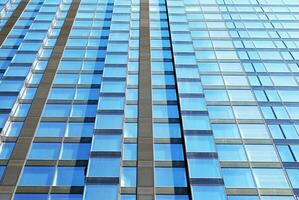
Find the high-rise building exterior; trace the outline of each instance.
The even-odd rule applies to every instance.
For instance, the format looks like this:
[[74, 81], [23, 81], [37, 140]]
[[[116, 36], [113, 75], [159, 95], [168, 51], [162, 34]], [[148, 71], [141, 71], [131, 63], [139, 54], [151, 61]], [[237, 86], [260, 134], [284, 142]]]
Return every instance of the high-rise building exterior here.
[[0, 200], [299, 200], [299, 0], [0, 0], [0, 128], [1, 132], [0, 155]]

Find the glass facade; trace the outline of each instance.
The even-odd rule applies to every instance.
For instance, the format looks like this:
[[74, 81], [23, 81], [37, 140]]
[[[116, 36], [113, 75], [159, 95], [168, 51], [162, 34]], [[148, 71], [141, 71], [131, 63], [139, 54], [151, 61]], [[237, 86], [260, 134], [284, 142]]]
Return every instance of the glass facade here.
[[160, 200], [299, 200], [299, 0], [62, 0], [0, 0], [0, 128], [1, 132], [0, 155], [0, 200], [143, 200], [147, 199]]

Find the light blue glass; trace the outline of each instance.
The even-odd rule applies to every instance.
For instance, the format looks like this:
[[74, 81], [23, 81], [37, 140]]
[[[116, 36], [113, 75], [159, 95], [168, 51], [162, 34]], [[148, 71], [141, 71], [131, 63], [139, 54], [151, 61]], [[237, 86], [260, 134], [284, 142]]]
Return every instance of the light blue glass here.
[[205, 199], [222, 200], [226, 200], [226, 197], [225, 192], [223, 187], [219, 186], [192, 186], [191, 189], [192, 189], [192, 193], [193, 199]]
[[84, 180], [85, 176], [84, 174], [85, 168], [83, 167], [58, 167], [55, 175], [53, 185], [60, 186], [83, 186], [84, 184]]
[[255, 185], [251, 173], [250, 169], [244, 168], [223, 168], [222, 171], [223, 176], [225, 185], [228, 188], [255, 188]]
[[218, 161], [214, 159], [199, 159], [192, 158], [188, 159], [190, 176], [192, 178], [221, 178], [221, 174], [220, 174]]
[[101, 196], [101, 200], [117, 200], [118, 196], [118, 185], [109, 185], [91, 184], [87, 184], [86, 187], [84, 195], [84, 199], [87, 200], [92, 200], [96, 199], [100, 196]]
[[104, 158], [98, 157], [93, 157], [89, 159], [88, 177], [117, 177], [119, 176], [120, 160], [119, 158], [115, 158], [103, 157]]
[[158, 187], [186, 187], [186, 177], [185, 168], [155, 168], [155, 186]]
[[53, 180], [54, 174], [54, 167], [46, 167], [30, 166], [26, 166], [24, 169], [20, 179], [19, 184], [21, 186], [47, 186], [51, 185]]
[[160, 161], [168, 161], [183, 160], [184, 156], [182, 146], [181, 144], [155, 144], [154, 147], [154, 154], [155, 160]]
[[253, 174], [256, 184], [258, 188], [289, 188], [289, 185], [282, 169], [266, 169], [254, 168], [253, 170]]

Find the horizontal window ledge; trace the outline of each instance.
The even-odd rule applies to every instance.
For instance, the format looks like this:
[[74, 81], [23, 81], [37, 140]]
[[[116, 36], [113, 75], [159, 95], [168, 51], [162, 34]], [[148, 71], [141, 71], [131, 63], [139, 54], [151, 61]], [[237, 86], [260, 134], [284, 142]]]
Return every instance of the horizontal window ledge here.
[[17, 186], [16, 193], [38, 193], [36, 194], [42, 193], [46, 193], [46, 194], [50, 191], [50, 187], [52, 193], [63, 194], [69, 194], [67, 193], [74, 194], [81, 194], [83, 193], [84, 187], [82, 186]]
[[138, 122], [138, 118], [125, 118], [124, 121], [126, 123], [137, 123]]
[[179, 93], [179, 97], [181, 98], [184, 97], [189, 98], [187, 97], [193, 98], [191, 97], [195, 98], [198, 97], [199, 98], [203, 98], [204, 96], [204, 94], [202, 93]]
[[152, 89], [176, 89], [176, 87], [173, 83], [173, 85], [152, 85]]
[[222, 123], [226, 124], [227, 123], [245, 123], [252, 124], [250, 123], [257, 124], [262, 124], [264, 123], [264, 119], [212, 119], [209, 121], [213, 124]]
[[295, 124], [299, 123], [299, 119], [265, 119], [265, 122], [268, 124], [275, 125], [275, 124], [279, 125], [284, 124], [292, 124], [296, 123]]
[[90, 153], [92, 157], [119, 157], [121, 156], [121, 152], [119, 151], [97, 151], [91, 150], [91, 153]]
[[276, 144], [298, 144], [299, 143], [299, 139], [273, 139], [273, 142]]
[[88, 162], [88, 160], [57, 160], [27, 160], [26, 162], [26, 166], [59, 166], [87, 166]]
[[97, 110], [97, 114], [111, 114], [109, 115], [114, 114], [124, 114], [124, 110], [106, 110], [100, 109], [102, 110]]
[[185, 167], [185, 161], [181, 160], [183, 161], [155, 161], [155, 167]]
[[173, 100], [163, 101], [153, 100], [152, 103], [154, 105], [177, 105], [178, 103], [178, 101]]
[[[80, 84], [76, 83], [72, 84], [56, 84], [54, 83], [52, 87], [61, 88], [61, 87], [66, 88], [64, 87], [69, 88], [73, 88], [77, 87], [78, 88], [100, 88], [101, 86], [101, 84]], [[26, 84], [26, 86], [31, 87], [38, 87], [39, 84]]]
[[94, 129], [94, 133], [97, 134], [104, 134], [102, 133], [107, 134], [109, 133], [114, 134], [122, 134], [123, 132], [123, 130], [121, 129]]
[[238, 85], [240, 86], [236, 85], [232, 86], [233, 85], [203, 85], [203, 89], [205, 90], [210, 89], [221, 89], [225, 90], [236, 89], [245, 89], [249, 90], [253, 87], [249, 86], [242, 86]]
[[249, 104], [249, 106], [253, 105], [255, 106], [259, 104], [255, 101], [206, 101], [207, 106], [212, 106], [216, 105], [214, 106], [220, 105], [220, 106], [224, 105], [229, 106], [244, 105], [248, 106]]
[[184, 135], [213, 135], [213, 131], [211, 130], [184, 130]]
[[168, 195], [166, 194], [173, 195], [171, 194], [178, 195], [188, 195], [189, 193], [189, 189], [186, 187], [156, 187], [155, 190], [157, 195], [164, 195], [162, 194]]
[[155, 144], [180, 144], [182, 143], [182, 139], [180, 138], [155, 138], [154, 141]]
[[41, 120], [43, 122], [95, 122], [95, 117], [42, 117]]
[[91, 143], [92, 139], [92, 137], [65, 137], [61, 136], [63, 137], [36, 137], [34, 138], [34, 142], [48, 142], [52, 143], [51, 142], [55, 143], [56, 142], [73, 143]]
[[245, 138], [241, 139], [217, 139], [219, 138], [215, 139], [215, 143], [218, 144], [244, 144], [242, 143], [247, 144], [273, 144], [273, 143], [272, 139], [243, 139]]
[[136, 167], [137, 165], [137, 161], [129, 160], [123, 160], [122, 162], [122, 166], [125, 167]]
[[190, 183], [193, 185], [224, 185], [224, 182], [222, 178], [190, 178]]
[[137, 191], [135, 187], [121, 187], [120, 189], [120, 193], [123, 194], [136, 194]]
[[245, 161], [241, 162], [243, 161], [237, 162], [239, 161], [220, 161], [220, 166], [224, 168], [240, 168], [244, 167], [263, 168], [280, 168], [282, 167], [282, 163], [278, 162], [256, 162], [250, 161], [252, 162]]
[[52, 104], [58, 104], [62, 103], [69, 104], [88, 104], [93, 105], [98, 104], [98, 100], [82, 100], [66, 99], [49, 99], [48, 98], [47, 103]]
[[187, 155], [188, 159], [191, 158], [207, 158], [211, 159], [213, 158], [217, 159], [218, 157], [218, 156], [217, 152], [187, 152]]
[[95, 184], [99, 183], [100, 184], [119, 184], [119, 177], [86, 177], [86, 183], [89, 184], [87, 183]]

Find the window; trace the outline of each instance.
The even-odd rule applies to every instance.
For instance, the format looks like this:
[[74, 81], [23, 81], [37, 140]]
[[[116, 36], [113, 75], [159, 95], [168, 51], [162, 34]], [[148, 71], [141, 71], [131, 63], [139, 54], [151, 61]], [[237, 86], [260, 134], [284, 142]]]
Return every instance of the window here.
[[54, 167], [47, 167], [29, 166], [25, 166], [25, 167], [21, 176], [19, 183], [20, 186], [48, 186], [52, 184], [52, 182], [54, 174]]
[[5, 166], [1, 166], [0, 164], [0, 180], [2, 180], [2, 177], [4, 173], [6, 167]]
[[153, 118], [177, 118], [179, 117], [178, 110], [177, 106], [171, 105], [166, 105], [168, 106], [162, 105], [153, 105]]
[[26, 88], [21, 97], [23, 99], [30, 100], [28, 99], [33, 99], [35, 95], [37, 88]]
[[212, 124], [212, 128], [215, 138], [240, 138], [239, 132], [238, 128], [236, 124]]
[[228, 101], [228, 97], [226, 91], [224, 90], [205, 90], [204, 92], [205, 96], [205, 100], [208, 101]]
[[66, 137], [91, 137], [93, 132], [94, 126], [94, 124], [92, 123], [83, 123], [75, 122], [71, 122], [67, 124], [66, 135]]
[[120, 200], [136, 200], [136, 195], [120, 195]]
[[156, 198], [154, 199], [159, 200], [189, 200], [189, 197], [185, 195], [156, 195]]
[[176, 123], [153, 123], [153, 132], [154, 138], [180, 138], [181, 136], [181, 134], [180, 125]]
[[160, 161], [168, 161], [183, 160], [183, 152], [182, 145], [180, 144], [155, 144], [154, 147], [154, 154], [155, 160]]
[[206, 86], [219, 86], [224, 85], [221, 76], [201, 76], [201, 80], [203, 85]]
[[124, 98], [116, 97], [118, 98], [114, 97], [101, 97], [100, 99], [99, 108], [97, 109], [104, 110], [123, 110], [124, 108]]
[[14, 96], [1, 96], [0, 103], [0, 109], [11, 109], [13, 106], [15, 102], [16, 97]]
[[210, 126], [209, 119], [207, 116], [196, 116], [184, 115], [182, 116], [183, 126], [185, 130], [210, 130]]
[[85, 168], [83, 167], [58, 167], [56, 172], [53, 185], [60, 186], [83, 186], [84, 184], [84, 178], [85, 178], [84, 174]]
[[291, 183], [293, 188], [299, 188], [299, 170], [297, 169], [288, 169], [286, 170]]
[[124, 187], [136, 187], [136, 168], [134, 167], [124, 167], [122, 168], [121, 181], [121, 186]]
[[120, 129], [122, 128], [123, 120], [123, 115], [114, 115], [100, 114], [102, 115], [97, 115], [96, 119], [96, 123], [95, 128], [98, 129]]
[[201, 84], [196, 82], [178, 82], [178, 90], [181, 95], [181, 93], [196, 94], [201, 93], [203, 92]]
[[60, 158], [62, 160], [88, 160], [90, 152], [90, 144], [88, 143], [63, 143]]
[[233, 113], [231, 107], [229, 106], [208, 106], [208, 110], [210, 118], [213, 119], [234, 119]]
[[279, 161], [274, 148], [272, 145], [245, 145], [245, 147], [248, 157], [249, 161], [262, 162], [277, 162]]
[[268, 139], [269, 137], [269, 135], [266, 126], [262, 124], [239, 124], [239, 126], [240, 132], [243, 138], [248, 139]]
[[228, 188], [255, 188], [255, 186], [252, 175], [250, 169], [244, 168], [223, 168], [222, 171], [223, 176], [225, 185]]
[[63, 137], [65, 132], [66, 124], [67, 123], [57, 122], [40, 122], [40, 123], [36, 132], [36, 136], [39, 137]]
[[54, 84], [60, 84], [64, 85], [69, 84], [77, 84], [78, 80], [78, 74], [57, 74], [54, 80]]
[[48, 98], [50, 99], [61, 100], [72, 100], [74, 96], [75, 90], [72, 88], [52, 88]]
[[289, 186], [283, 171], [282, 169], [267, 169], [257, 168], [253, 168], [253, 175], [258, 188], [289, 188]]
[[33, 143], [31, 147], [31, 148], [28, 159], [37, 160], [57, 160], [59, 155], [61, 143]]
[[214, 141], [212, 136], [202, 136], [190, 135], [186, 135], [186, 148], [187, 152], [214, 152], [215, 150], [215, 146]]
[[219, 186], [192, 186], [191, 188], [193, 199], [205, 199], [222, 200], [226, 200], [226, 197], [225, 192], [223, 187]]
[[119, 135], [94, 135], [92, 147], [92, 151], [120, 151], [121, 147], [121, 136]]
[[291, 150], [288, 145], [276, 145], [278, 151], [281, 158], [282, 162], [294, 162], [295, 160], [291, 152]]
[[227, 91], [229, 96], [229, 97], [231, 101], [255, 101], [255, 100], [250, 90], [229, 90]]
[[117, 200], [118, 198], [118, 185], [101, 185], [90, 184], [86, 185], [84, 196], [83, 198], [86, 200], [94, 200], [98, 198], [100, 195], [101, 199], [102, 200]]
[[155, 168], [155, 183], [156, 187], [186, 187], [186, 179], [185, 168]]
[[218, 161], [214, 159], [195, 159], [192, 158], [188, 159], [189, 163], [190, 173], [191, 178], [220, 178], [221, 176], [220, 174]]
[[297, 161], [299, 161], [299, 145], [290, 145], [291, 151], [292, 149], [293, 154]]
[[126, 105], [125, 112], [125, 118], [137, 118], [138, 114], [138, 106], [136, 105]]
[[44, 107], [43, 117], [68, 117], [70, 113], [71, 107], [71, 105], [69, 104], [64, 104], [66, 105], [60, 104], [46, 104], [45, 109]]
[[119, 158], [113, 158], [103, 157], [105, 158], [92, 157], [91, 159], [90, 157], [88, 172], [88, 176], [93, 177], [117, 177], [119, 176], [120, 160]]
[[102, 92], [113, 93], [120, 93], [125, 92], [125, 88], [126, 88], [125, 82], [115, 81], [103, 81], [102, 84], [101, 90]]
[[96, 88], [77, 88], [76, 90], [74, 99], [77, 100], [98, 100], [99, 96], [100, 90]]
[[33, 200], [48, 200], [48, 195], [46, 194], [15, 194], [13, 200], [30, 200], [28, 199]]
[[124, 137], [131, 138], [136, 138], [137, 136], [137, 123], [124, 123], [124, 129], [123, 127]]
[[14, 114], [12, 115], [15, 117], [26, 117], [31, 105], [32, 104], [19, 104]]
[[22, 128], [23, 124], [23, 122], [11, 122], [9, 125], [9, 126], [6, 132], [5, 131], [5, 136], [12, 137], [18, 137]]
[[248, 86], [248, 84], [247, 80], [245, 76], [223, 76], [224, 81], [225, 85], [230, 86]]
[[136, 160], [137, 158], [137, 144], [133, 144], [127, 143], [129, 144], [123, 144], [123, 160]]
[[81, 105], [73, 105], [72, 108], [71, 113], [71, 117], [80, 117], [84, 118], [89, 117], [95, 117], [96, 115], [96, 105], [88, 105], [90, 104], [84, 105], [85, 104]]
[[9, 159], [12, 153], [15, 143], [12, 143], [4, 142], [0, 144], [0, 158], [1, 160], [5, 159]]
[[50, 194], [50, 200], [82, 200], [82, 195], [80, 194]]
[[247, 159], [245, 151], [243, 147], [243, 145], [232, 145], [224, 144], [221, 144], [217, 145], [217, 150], [220, 162], [221, 161], [247, 161]]
[[236, 119], [262, 119], [262, 117], [259, 111], [258, 107], [254, 106], [233, 106], [234, 114], [235, 112]]

